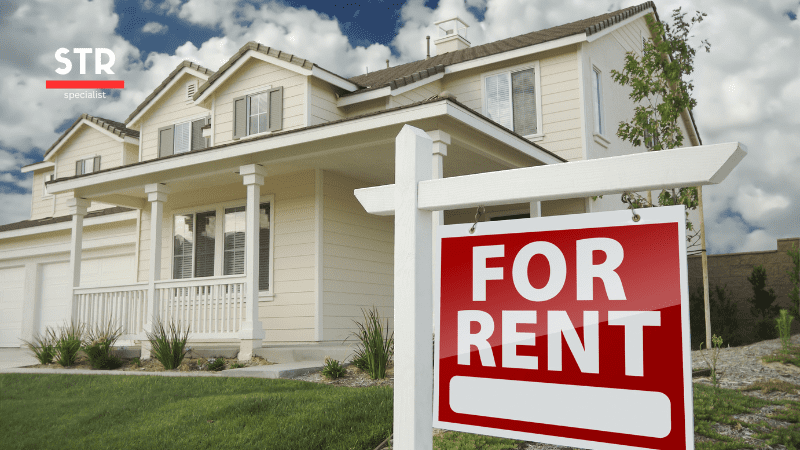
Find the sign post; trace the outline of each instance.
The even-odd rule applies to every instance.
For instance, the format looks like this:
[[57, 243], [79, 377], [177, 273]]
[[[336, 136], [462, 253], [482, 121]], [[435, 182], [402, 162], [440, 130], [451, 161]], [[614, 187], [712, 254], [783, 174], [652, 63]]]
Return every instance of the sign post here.
[[[394, 295], [395, 313], [395, 368], [393, 448], [397, 450], [428, 450], [432, 448], [433, 404], [431, 350], [432, 279], [431, 212], [459, 208], [560, 199], [685, 186], [697, 186], [720, 183], [747, 153], [739, 143], [720, 144], [670, 150], [545, 166], [526, 168], [431, 180], [431, 139], [423, 131], [406, 124], [396, 138], [396, 184], [354, 190], [355, 195], [367, 212], [380, 215], [395, 215]], [[459, 364], [458, 340], [455, 355], [445, 347], [442, 356], [455, 359], [455, 366], [473, 365], [483, 370], [496, 369], [547, 373], [548, 377], [527, 385], [526, 398], [539, 398], [535, 404], [516, 406], [517, 410], [571, 404], [574, 415], [582, 417], [577, 423], [545, 423], [540, 415], [506, 417], [499, 410], [516, 407], [511, 403], [492, 406], [490, 400], [451, 404], [448, 397], [446, 404], [456, 416], [444, 417], [436, 416], [437, 424], [458, 424], [466, 416], [475, 417], [478, 409], [490, 420], [506, 425], [507, 431], [551, 439], [573, 439], [559, 432], [564, 428], [578, 428], [585, 434], [577, 437], [576, 442], [596, 442], [609, 448], [623, 448], [606, 438], [611, 434], [623, 434], [628, 428], [622, 428], [619, 424], [601, 425], [605, 418], [581, 413], [581, 403], [585, 398], [591, 400], [591, 414], [598, 413], [598, 405], [611, 403], [617, 391], [635, 391], [648, 392], [648, 384], [634, 383], [621, 390], [616, 384], [590, 383], [583, 377], [600, 376], [588, 370], [605, 370], [607, 363], [600, 363], [601, 356], [616, 351], [616, 355], [607, 360], [618, 372], [620, 363], [631, 380], [640, 380], [635, 373], [641, 368], [646, 379], [649, 375], [649, 358], [635, 348], [637, 341], [649, 349], [651, 330], [656, 329], [656, 333], [669, 329], [676, 323], [675, 315], [680, 308], [674, 299], [656, 311], [624, 307], [612, 308], [609, 304], [628, 301], [608, 299], [603, 304], [605, 315], [601, 324], [600, 309], [584, 309], [597, 315], [575, 315], [580, 309], [564, 304], [564, 309], [556, 309], [551, 321], [549, 305], [536, 312], [537, 321], [533, 322], [532, 303], [547, 304], [548, 300], [529, 300], [526, 295], [538, 299], [544, 289], [555, 300], [563, 289], [555, 292], [560, 283], [549, 281], [542, 288], [528, 272], [529, 286], [522, 286], [524, 294], [516, 293], [527, 301], [528, 311], [510, 316], [516, 328], [508, 327], [507, 340], [516, 343], [514, 357], [509, 352], [504, 358], [502, 345], [493, 367], [478, 364], [482, 357], [488, 365], [490, 354], [493, 358], [493, 333], [472, 328], [474, 322], [487, 323], [486, 314], [494, 322], [496, 318], [486, 309], [470, 307], [478, 313], [464, 315], [463, 321], [469, 323], [467, 335], [469, 364]], [[521, 280], [531, 264], [523, 269], [503, 269], [492, 261], [498, 250], [478, 250], [478, 261], [489, 261], [480, 276], [490, 287], [494, 283], [505, 283], [516, 278]], [[555, 324], [560, 336], [564, 336], [567, 347], [551, 349], [548, 335], [546, 352], [530, 354], [524, 350], [536, 332], [527, 328], [539, 324]], [[594, 246], [590, 262], [583, 264], [592, 280], [592, 292], [601, 293], [607, 278], [613, 280], [604, 268], [613, 265], [594, 260]], [[564, 253], [568, 248], [551, 243], [555, 249], [546, 245], [527, 247], [516, 241], [517, 251], [530, 260], [551, 257], [559, 261], [556, 250]], [[449, 378], [450, 386], [438, 390], [437, 399], [443, 389], [455, 389], [456, 393], [484, 387], [459, 371]], [[671, 397], [661, 391], [651, 395], [633, 393], [633, 397], [620, 398], [624, 401], [656, 401], [662, 415], [666, 401], [673, 402], [674, 388], [670, 388]], [[661, 217], [657, 210], [636, 212], [642, 216], [643, 224], [674, 223]], [[577, 380], [551, 378], [550, 357], [556, 370], [556, 354], [560, 350], [561, 372], [581, 379]], [[548, 370], [501, 366], [504, 362], [529, 367], [532, 357], [540, 358], [541, 364], [548, 364]], [[678, 409], [669, 403], [670, 434], [676, 429], [675, 411], [685, 412], [686, 400]], [[564, 278], [564, 285], [570, 272], [557, 264], [555, 271], [551, 269], [547, 280]], [[662, 425], [635, 439], [660, 439], [665, 430]], [[535, 383], [571, 385], [567, 390], [545, 389]], [[527, 421], [542, 428], [519, 430], [519, 423]], [[650, 325], [656, 318], [650, 313], [660, 313], [657, 319], [671, 326]], [[642, 360], [626, 359], [625, 353], [642, 354]], [[513, 391], [518, 385], [506, 385], [497, 392]], [[684, 436], [693, 445], [691, 429], [686, 429]], [[501, 309], [497, 328], [502, 330], [503, 313]], [[496, 295], [487, 292], [487, 300], [473, 302], [494, 303], [488, 300]], [[485, 371], [475, 378], [493, 379]], [[471, 302], [475, 291], [470, 291], [465, 301]], [[557, 229], [562, 232], [576, 227], [569, 225]], [[583, 329], [584, 343], [578, 335], [578, 328]], [[666, 289], [664, 285], [655, 285], [651, 290]], [[447, 413], [440, 404], [436, 414]], [[619, 219], [621, 212], [612, 212], [615, 221]], [[450, 294], [441, 293], [443, 301], [447, 301]], [[583, 392], [577, 386], [595, 388]], [[607, 346], [615, 342], [621, 342], [621, 347]], [[514, 383], [517, 379], [496, 378]], [[578, 295], [576, 274], [574, 295]], [[499, 268], [504, 274], [502, 279], [498, 279]], [[576, 216], [560, 218], [568, 222]], [[490, 381], [491, 387], [496, 389], [498, 384]], [[458, 310], [454, 310], [458, 327]], [[488, 351], [480, 339], [489, 344]], [[480, 235], [477, 240], [491, 238]], [[644, 409], [635, 405], [635, 412]], [[501, 428], [492, 426], [483, 431]], [[681, 276], [685, 281], [685, 267]], [[465, 264], [474, 264], [470, 258]], [[676, 283], [674, 277], [667, 283]], [[439, 334], [449, 333], [443, 329]]]

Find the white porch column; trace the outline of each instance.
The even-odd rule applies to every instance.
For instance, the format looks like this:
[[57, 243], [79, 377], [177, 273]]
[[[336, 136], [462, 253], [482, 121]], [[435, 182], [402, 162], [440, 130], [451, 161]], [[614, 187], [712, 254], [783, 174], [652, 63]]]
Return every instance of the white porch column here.
[[246, 310], [245, 322], [241, 324], [240, 333], [240, 351], [238, 356], [239, 360], [249, 360], [253, 355], [254, 349], [260, 348], [265, 334], [259, 316], [259, 238], [260, 188], [263, 184], [266, 171], [263, 166], [255, 164], [240, 166], [240, 173], [243, 179], [243, 183], [247, 188], [246, 219], [245, 250], [245, 265], [246, 277], [245, 288]]
[[159, 300], [156, 294], [156, 282], [161, 279], [162, 240], [163, 218], [164, 205], [168, 197], [169, 190], [165, 184], [156, 183], [145, 185], [145, 191], [148, 195], [148, 200], [151, 204], [150, 229], [150, 241], [148, 283], [148, 298], [144, 329], [145, 333], [141, 340], [141, 360], [150, 359], [150, 344], [146, 337], [146, 332], [152, 332], [154, 324], [159, 318]]
[[530, 217], [532, 218], [537, 217], [541, 217], [541, 202], [537, 201], [535, 202], [530, 202]]
[[70, 290], [70, 321], [77, 320], [77, 305], [74, 300], [75, 296], [73, 290], [80, 286], [82, 246], [83, 221], [84, 217], [87, 213], [87, 208], [91, 205], [91, 201], [81, 198], [68, 198], [67, 205], [72, 216], [71, 240], [70, 251], [70, 271], [72, 275], [72, 290]]
[[396, 138], [395, 165], [394, 319], [395, 327], [395, 373], [393, 433], [395, 450], [432, 450], [432, 387], [433, 383], [432, 356], [432, 297], [432, 251], [430, 246], [433, 220], [431, 212], [417, 209], [418, 183], [432, 176], [432, 139], [420, 129], [405, 125]]
[[[451, 141], [450, 135], [440, 130], [435, 130], [427, 132], [432, 141], [432, 164], [431, 179], [439, 179], [443, 178], [443, 160], [447, 153], [447, 148]], [[432, 271], [435, 271], [438, 265], [439, 255], [439, 250], [436, 245], [438, 227], [444, 224], [444, 211], [434, 211], [432, 218], [432, 236], [433, 264]], [[432, 289], [433, 301], [438, 298], [439, 290], [439, 284], [433, 283]], [[436, 318], [434, 315], [433, 320], [435, 331]], [[433, 273], [434, 280], [437, 274]]]

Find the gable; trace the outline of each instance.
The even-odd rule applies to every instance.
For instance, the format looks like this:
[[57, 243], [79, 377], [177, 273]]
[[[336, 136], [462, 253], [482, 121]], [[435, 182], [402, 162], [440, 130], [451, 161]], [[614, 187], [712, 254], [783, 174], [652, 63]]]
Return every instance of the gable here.
[[56, 174], [57, 178], [70, 177], [76, 175], [76, 161], [100, 156], [100, 170], [123, 166], [123, 148], [124, 142], [113, 138], [107, 134], [87, 125], [83, 125], [62, 144], [55, 156], [56, 162]]

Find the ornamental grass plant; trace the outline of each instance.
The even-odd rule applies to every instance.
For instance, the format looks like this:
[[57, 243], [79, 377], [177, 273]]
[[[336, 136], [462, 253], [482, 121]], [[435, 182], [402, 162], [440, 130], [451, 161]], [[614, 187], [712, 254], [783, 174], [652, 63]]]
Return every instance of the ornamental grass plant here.
[[329, 379], [337, 379], [343, 377], [346, 373], [346, 369], [342, 366], [338, 360], [333, 359], [329, 357], [326, 357], [324, 363], [321, 373], [324, 376]]
[[111, 349], [121, 335], [121, 327], [114, 327], [110, 320], [106, 325], [98, 325], [93, 328], [87, 327], [85, 339], [83, 345], [83, 349], [87, 356], [93, 369], [110, 370], [117, 369], [123, 365], [123, 361], [117, 356], [112, 353]]
[[352, 364], [356, 367], [368, 373], [372, 379], [378, 379], [385, 378], [388, 363], [393, 355], [393, 333], [389, 334], [389, 323], [388, 318], [383, 325], [377, 309], [374, 305], [370, 310], [362, 310], [364, 317], [364, 323], [356, 322], [358, 330], [352, 334], [358, 339], [360, 345], [356, 348]]
[[163, 321], [159, 319], [154, 323], [152, 332], [147, 332], [147, 337], [151, 345], [151, 354], [163, 365], [165, 369], [170, 370], [177, 368], [182, 362], [187, 353], [186, 344], [188, 339], [189, 329], [188, 325], [185, 330], [181, 330], [174, 322], [170, 322], [167, 329], [165, 327]]
[[40, 364], [48, 364], [52, 363], [56, 353], [55, 345], [56, 339], [55, 333], [53, 329], [48, 326], [43, 334], [35, 334], [32, 341], [23, 340], [23, 342], [33, 353]]
[[85, 328], [83, 324], [72, 322], [68, 325], [66, 324], [59, 328], [59, 334], [55, 342], [55, 360], [61, 365], [65, 367], [74, 365], [76, 361], [78, 352], [80, 351], [82, 345]]

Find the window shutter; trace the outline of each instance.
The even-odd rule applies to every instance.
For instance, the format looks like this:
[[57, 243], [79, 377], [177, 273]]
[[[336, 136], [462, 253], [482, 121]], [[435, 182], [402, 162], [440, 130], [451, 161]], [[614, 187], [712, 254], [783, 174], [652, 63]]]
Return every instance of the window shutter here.
[[486, 102], [486, 116], [501, 125], [509, 129], [512, 129], [510, 82], [509, 74], [505, 73], [485, 78], [485, 89], [487, 97]]
[[173, 132], [174, 126], [167, 127], [159, 128], [158, 135], [159, 142], [158, 146], [159, 152], [159, 157], [163, 157], [168, 156], [173, 154], [174, 152]]
[[78, 160], [77, 162], [76, 160], [76, 176], [78, 175], [82, 175], [83, 173], [83, 162], [82, 160]]
[[201, 119], [197, 120], [191, 122], [191, 150], [194, 150], [206, 148], [206, 139], [202, 135], [202, 127], [206, 125], [206, 118]]
[[511, 73], [513, 98], [513, 113], [514, 131], [522, 136], [526, 136], [537, 133], [537, 119], [535, 87], [535, 75], [533, 69]]
[[100, 170], [100, 161], [101, 157], [100, 156], [96, 156], [95, 158], [94, 156], [93, 167], [93, 171], [96, 172]]
[[196, 230], [195, 269], [194, 276], [198, 277], [214, 276], [215, 243], [216, 211], [210, 211], [196, 214]]
[[283, 88], [282, 86], [269, 91], [270, 110], [269, 111], [269, 131], [277, 131], [282, 129], [282, 118], [283, 108], [282, 104], [283, 94]]
[[246, 127], [247, 121], [246, 107], [247, 101], [247, 97], [240, 97], [233, 100], [233, 139], [239, 139], [246, 136], [247, 131]]

